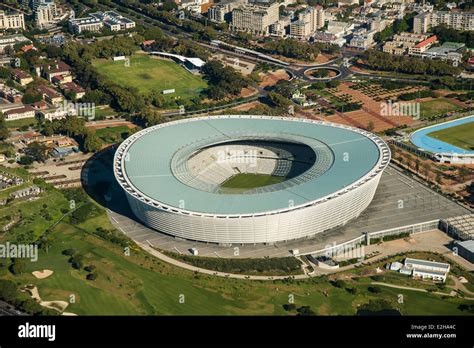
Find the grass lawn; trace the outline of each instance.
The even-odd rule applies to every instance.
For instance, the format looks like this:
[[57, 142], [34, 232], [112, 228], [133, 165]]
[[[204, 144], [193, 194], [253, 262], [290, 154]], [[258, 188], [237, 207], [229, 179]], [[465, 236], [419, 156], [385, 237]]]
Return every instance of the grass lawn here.
[[16, 120], [6, 121], [6, 124], [8, 128], [19, 128], [23, 126], [35, 126], [38, 124], [38, 120], [34, 117], [30, 118], [28, 118]]
[[233, 189], [248, 189], [270, 185], [282, 182], [286, 178], [268, 175], [258, 174], [253, 174], [241, 173], [243, 174], [238, 174], [232, 177], [226, 181], [221, 185], [222, 188]]
[[147, 93], [151, 91], [156, 91], [160, 92], [166, 89], [175, 89], [177, 92], [167, 95], [170, 97], [191, 98], [196, 95], [207, 86], [206, 82], [198, 75], [194, 75], [181, 66], [172, 61], [155, 58], [145, 55], [136, 54], [130, 58], [130, 66], [126, 67], [124, 61], [114, 61], [106, 59], [95, 60], [93, 64], [98, 70], [100, 74], [125, 87], [132, 87], [137, 88], [140, 93]]
[[447, 128], [426, 134], [431, 137], [445, 142], [467, 150], [474, 150], [474, 122], [470, 122], [472, 123], [468, 123]]
[[98, 129], [95, 132], [97, 136], [101, 138], [104, 142], [109, 143], [116, 143], [116, 142], [127, 138], [131, 130], [129, 127], [125, 126], [118, 126], [114, 127], [110, 127]]
[[[69, 202], [58, 190], [42, 192], [37, 199], [30, 201], [23, 199], [15, 199], [6, 206], [0, 208], [0, 225], [2, 226], [8, 222], [7, 217], [15, 218], [21, 216], [19, 222], [9, 231], [0, 236], [0, 241], [6, 240], [15, 241], [33, 242], [40, 236], [58, 220], [64, 215], [60, 209], [69, 207]], [[24, 186], [18, 186], [19, 188]]]
[[109, 116], [115, 116], [117, 113], [109, 106], [105, 107], [96, 107], [94, 111], [95, 112], [95, 116], [97, 119], [101, 119], [106, 117]]
[[[355, 315], [358, 306], [372, 299], [383, 299], [388, 301], [404, 315], [457, 315], [468, 314], [459, 310], [458, 306], [463, 303], [473, 303], [466, 300], [447, 298], [432, 294], [382, 287], [379, 294], [368, 293], [369, 277], [346, 281], [346, 286], [339, 288], [332, 286], [324, 276], [302, 281], [252, 281], [228, 279], [193, 273], [167, 264], [132, 246], [130, 255], [126, 255], [121, 247], [98, 237], [92, 233], [98, 225], [108, 230], [113, 228], [104, 213], [74, 226], [66, 220], [57, 225], [51, 234], [52, 242], [48, 252], [40, 251], [38, 262], [28, 262], [26, 272], [15, 276], [6, 271], [1, 272], [0, 277], [16, 281], [19, 285], [30, 284], [36, 285], [43, 300], [59, 300], [68, 301], [74, 294], [75, 302], [70, 304], [66, 310], [80, 315], [269, 315], [295, 315], [296, 311], [286, 312], [282, 305], [288, 303], [289, 295], [294, 296], [296, 307], [309, 306], [318, 315]], [[95, 265], [98, 277], [95, 281], [86, 280], [87, 271], [73, 269], [62, 250], [73, 248], [82, 254], [84, 266]], [[44, 269], [53, 270], [53, 275], [45, 279], [35, 279], [30, 272]], [[345, 287], [357, 288], [357, 294], [349, 294]], [[401, 293], [404, 300], [402, 304], [397, 302]], [[178, 301], [183, 297], [184, 303]]]
[[432, 117], [449, 112], [461, 110], [463, 109], [462, 107], [449, 100], [442, 98], [426, 101], [421, 102], [420, 108], [421, 118], [424, 119], [429, 119]]

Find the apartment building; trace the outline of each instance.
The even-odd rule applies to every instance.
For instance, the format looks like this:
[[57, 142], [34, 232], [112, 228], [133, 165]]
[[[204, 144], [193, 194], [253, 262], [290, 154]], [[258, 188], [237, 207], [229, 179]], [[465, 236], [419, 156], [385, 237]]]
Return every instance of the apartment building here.
[[208, 13], [208, 17], [212, 22], [222, 23], [226, 21], [231, 21], [232, 11], [236, 8], [249, 2], [246, 0], [225, 0], [209, 8]]
[[324, 10], [320, 5], [315, 7], [310, 7], [306, 8], [304, 12], [298, 14], [298, 19], [290, 24], [290, 35], [297, 38], [307, 38], [311, 36], [320, 28], [324, 27], [325, 17]]
[[272, 3], [270, 4], [245, 4], [235, 8], [232, 12], [232, 16], [231, 29], [249, 32], [258, 35], [270, 35], [270, 26], [279, 21], [279, 3]]
[[289, 32], [290, 30], [291, 20], [290, 16], [286, 16], [282, 17], [275, 23], [270, 26], [270, 34], [276, 36], [282, 37], [286, 36]]
[[117, 31], [129, 29], [135, 27], [136, 23], [133, 21], [113, 11], [102, 12], [92, 13], [87, 17], [69, 20], [69, 30], [75, 33], [79, 34], [85, 31], [93, 32], [97, 32], [101, 31], [104, 27], [112, 31]]
[[376, 33], [376, 31], [359, 30], [361, 31], [356, 32], [353, 36], [349, 42], [349, 46], [363, 50], [369, 49], [370, 48], [375, 45], [374, 36]]
[[421, 13], [414, 17], [414, 24], [413, 31], [416, 33], [427, 33], [433, 28], [441, 24], [443, 24], [452, 29], [467, 31], [474, 30], [474, 12], [433, 11], [431, 12], [427, 12]]
[[340, 7], [356, 5], [359, 5], [359, 0], [338, 0], [337, 4], [339, 8]]
[[57, 105], [63, 102], [64, 100], [63, 96], [58, 92], [52, 88], [51, 88], [47, 86], [41, 85], [37, 87], [36, 88], [37, 92], [39, 93], [46, 102], [53, 105]]
[[408, 48], [408, 54], [412, 56], [420, 56], [430, 48], [433, 44], [437, 42], [437, 36], [434, 35], [420, 42], [413, 46]]
[[[42, 73], [44, 78], [46, 78], [49, 82], [53, 82], [53, 78], [61, 76], [61, 77], [72, 76], [71, 70], [70, 66], [62, 61], [55, 61], [41, 66], [40, 70]], [[68, 82], [72, 81], [72, 77], [71, 80], [65, 81]]]
[[53, 25], [58, 22], [60, 13], [54, 1], [52, 2], [42, 2], [36, 6], [35, 15], [35, 20], [37, 28], [45, 28], [49, 26]]
[[383, 48], [383, 52], [389, 53], [395, 55], [402, 55], [407, 54], [410, 48], [427, 39], [429, 35], [421, 34], [416, 34], [405, 32], [403, 32], [395, 35], [392, 41], [388, 41], [384, 44]]
[[22, 86], [25, 86], [34, 81], [33, 77], [30, 74], [22, 70], [18, 69], [13, 69], [11, 73], [11, 78], [16, 82]]
[[22, 13], [17, 12], [11, 13], [7, 13], [4, 11], [0, 11], [0, 29], [25, 29], [25, 25], [24, 14]]

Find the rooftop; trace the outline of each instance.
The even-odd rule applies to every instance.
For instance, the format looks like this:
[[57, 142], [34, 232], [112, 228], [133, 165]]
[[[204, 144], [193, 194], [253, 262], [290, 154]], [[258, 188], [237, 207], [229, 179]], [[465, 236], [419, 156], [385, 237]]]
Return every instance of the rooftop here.
[[468, 240], [461, 242], [457, 242], [458, 245], [460, 245], [471, 252], [474, 253], [474, 239], [470, 239], [472, 240]]
[[[296, 207], [322, 199], [331, 199], [338, 190], [340, 194], [370, 178], [386, 164], [387, 157], [382, 156], [382, 147], [388, 156], [387, 146], [373, 135], [355, 128], [328, 123], [287, 118], [274, 118], [254, 116], [221, 116], [200, 118], [168, 123], [148, 128], [131, 136], [121, 146], [124, 151], [118, 151], [125, 180], [137, 191], [155, 201], [171, 207], [178, 207], [180, 199], [186, 201], [186, 211], [213, 214], [248, 214], [289, 209], [289, 200]], [[178, 155], [184, 160], [198, 149], [241, 139], [274, 139], [302, 143], [312, 148], [316, 154], [316, 160], [313, 168], [307, 171], [317, 173], [313, 175], [307, 175], [305, 179], [269, 192], [261, 192], [254, 194], [220, 194], [201, 190], [185, 184], [175, 176], [172, 164]], [[328, 155], [332, 158], [327, 167], [321, 162]], [[349, 154], [350, 160], [343, 160]]]

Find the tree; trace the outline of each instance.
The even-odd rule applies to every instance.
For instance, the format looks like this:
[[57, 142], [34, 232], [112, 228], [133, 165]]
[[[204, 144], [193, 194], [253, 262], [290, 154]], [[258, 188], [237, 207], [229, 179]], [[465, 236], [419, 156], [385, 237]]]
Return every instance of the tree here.
[[435, 179], [436, 183], [439, 183], [437, 184], [442, 185], [443, 181], [442, 178], [443, 180], [443, 175], [441, 171], [440, 170], [436, 170], [436, 175]]
[[339, 280], [332, 281], [331, 284], [332, 285], [337, 288], [344, 288], [346, 284], [345, 283], [343, 280], [337, 279]]
[[286, 80], [281, 80], [276, 83], [276, 84], [274, 88], [274, 91], [288, 99], [291, 99], [294, 93], [298, 90], [298, 86], [291, 82]]
[[11, 302], [15, 300], [18, 293], [18, 289], [16, 285], [13, 281], [8, 280], [0, 279], [0, 299], [1, 299], [7, 302]]
[[21, 156], [18, 162], [19, 164], [24, 165], [31, 165], [34, 161], [33, 157], [29, 156]]
[[324, 84], [326, 83], [319, 81], [321, 82], [316, 82], [311, 85], [310, 87], [311, 89], [320, 90], [324, 89], [326, 85]]
[[428, 176], [431, 170], [431, 165], [428, 163], [424, 163], [422, 166], [422, 170], [423, 174], [425, 177], [426, 178], [428, 178]]
[[47, 146], [41, 143], [35, 142], [28, 144], [24, 151], [26, 155], [31, 157], [34, 160], [40, 162], [44, 162], [48, 157], [48, 150]]
[[471, 170], [467, 167], [463, 166], [459, 168], [458, 171], [459, 178], [460, 178], [463, 183], [470, 174], [471, 174]]
[[374, 286], [370, 286], [369, 288], [368, 286], [368, 291], [372, 293], [377, 294], [381, 293], [381, 291], [382, 291], [380, 287]]
[[86, 279], [88, 280], [92, 280], [93, 282], [96, 278], [97, 280], [98, 274], [94, 272], [95, 273], [91, 273], [87, 274]]
[[374, 130], [375, 126], [373, 121], [369, 121], [367, 127], [367, 131], [372, 132]]
[[2, 141], [8, 138], [10, 134], [10, 133], [5, 120], [3, 116], [0, 116], [0, 141]]
[[286, 109], [292, 104], [290, 100], [286, 98], [282, 95], [278, 93], [274, 92], [270, 92], [267, 97], [274, 105], [281, 108]]
[[308, 316], [315, 315], [315, 313], [311, 310], [310, 306], [303, 306], [298, 308], [297, 309], [298, 315], [303, 316]]
[[16, 275], [18, 275], [24, 273], [26, 269], [26, 261], [23, 259], [16, 258], [12, 260], [14, 261], [13, 262], [11, 266], [11, 272]]
[[89, 216], [90, 212], [90, 206], [88, 205], [83, 205], [78, 208], [70, 215], [70, 219], [73, 224], [77, 224], [86, 221]]
[[222, 99], [228, 95], [238, 95], [243, 88], [249, 86], [249, 80], [232, 68], [228, 66], [225, 66], [220, 62], [216, 60], [212, 60], [205, 64], [202, 70], [204, 77], [208, 80], [209, 86], [206, 91], [206, 94], [213, 99]]
[[84, 150], [87, 152], [95, 152], [101, 149], [103, 144], [101, 139], [93, 133], [90, 133], [85, 136], [84, 145]]

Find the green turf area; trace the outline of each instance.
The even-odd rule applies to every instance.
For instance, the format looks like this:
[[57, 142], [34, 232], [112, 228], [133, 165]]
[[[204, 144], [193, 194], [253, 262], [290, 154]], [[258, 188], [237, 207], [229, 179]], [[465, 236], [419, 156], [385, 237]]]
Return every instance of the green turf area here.
[[153, 91], [161, 92], [167, 89], [175, 89], [176, 93], [166, 95], [171, 98], [178, 97], [187, 99], [195, 96], [207, 86], [206, 82], [198, 75], [194, 75], [173, 61], [137, 54], [130, 57], [130, 66], [127, 67], [125, 61], [114, 61], [106, 59], [95, 60], [93, 64], [103, 76], [125, 87], [133, 87], [142, 93], [147, 93]]
[[234, 190], [244, 190], [259, 187], [266, 186], [279, 183], [285, 180], [285, 177], [270, 176], [272, 175], [254, 174], [242, 173], [234, 176], [229, 179], [222, 184], [220, 188]]
[[429, 136], [444, 142], [449, 143], [463, 149], [470, 150], [474, 150], [474, 122], [464, 124], [447, 128], [426, 134]]
[[34, 117], [30, 118], [28, 118], [16, 120], [6, 121], [6, 124], [8, 128], [19, 128], [25, 126], [35, 126], [38, 124], [38, 120]]
[[442, 98], [426, 101], [421, 101], [420, 106], [421, 119], [429, 119], [436, 116], [450, 112], [455, 111], [462, 110], [463, 108], [455, 103], [449, 100]]
[[[140, 249], [113, 227], [105, 210], [92, 201], [81, 189], [57, 190], [49, 187], [37, 201], [26, 201], [0, 208], [0, 216], [6, 214], [13, 215], [20, 209], [24, 217], [24, 226], [19, 230], [10, 231], [1, 236], [0, 244], [31, 231], [35, 237], [49, 229], [47, 237], [50, 243], [47, 250], [40, 250], [37, 262], [26, 262], [26, 271], [16, 276], [9, 272], [9, 258], [0, 267], [0, 279], [10, 279], [20, 286], [31, 284], [37, 285], [41, 298], [45, 301], [61, 300], [69, 302], [73, 297], [75, 302], [69, 304], [65, 311], [82, 315], [296, 315], [296, 310], [285, 311], [283, 305], [288, 304], [289, 296], [295, 297], [295, 307], [310, 306], [314, 313], [321, 315], [354, 315], [360, 305], [366, 304], [370, 300], [385, 300], [404, 315], [467, 315], [467, 311], [462, 312], [457, 308], [461, 304], [474, 304], [474, 301], [409, 290], [394, 289], [380, 286], [381, 292], [376, 294], [366, 291], [373, 281], [368, 275], [375, 272], [376, 267], [382, 268], [387, 260], [335, 274], [346, 278], [344, 286], [338, 287], [331, 284], [326, 275], [303, 280], [250, 281], [196, 274], [163, 262]], [[96, 280], [86, 280], [88, 273], [84, 268], [76, 269], [68, 262], [69, 256], [62, 254], [65, 249], [75, 249], [83, 258], [83, 266], [95, 265], [98, 276]], [[432, 283], [417, 281], [392, 272], [378, 281], [386, 283], [422, 288], [433, 287]], [[70, 221], [82, 207], [88, 207], [87, 211], [94, 211], [81, 222]], [[474, 280], [472, 275], [452, 265], [452, 275], [463, 276], [472, 284]], [[45, 269], [52, 270], [54, 274], [44, 279], [36, 279], [31, 272]], [[108, 182], [103, 178], [95, 182], [98, 195], [108, 191]], [[434, 254], [414, 253], [413, 257], [427, 259], [441, 260]], [[98, 227], [109, 231], [116, 239], [105, 238], [96, 231]], [[70, 200], [77, 202], [77, 209], [71, 211]], [[59, 208], [68, 209], [71, 215], [64, 215]], [[44, 219], [45, 210], [52, 216], [51, 220]], [[101, 159], [96, 168], [106, 167]], [[403, 303], [398, 303], [399, 294], [403, 295]], [[349, 293], [347, 288], [356, 288], [355, 293]], [[97, 178], [97, 174], [91, 169], [91, 177]], [[128, 243], [129, 249], [124, 247], [124, 242]]]
[[99, 120], [102, 119], [103, 119], [108, 116], [116, 116], [116, 112], [109, 106], [105, 106], [107, 107], [96, 107], [94, 111], [95, 115], [95, 118]]
[[[0, 269], [0, 278], [13, 280], [20, 285], [31, 284], [36, 285], [43, 300], [56, 300], [69, 301], [74, 294], [75, 302], [70, 304], [65, 311], [83, 315], [256, 315], [296, 315], [296, 310], [285, 311], [283, 305], [288, 303], [289, 295], [294, 297], [296, 307], [309, 306], [314, 313], [321, 315], [354, 315], [359, 305], [365, 304], [370, 300], [384, 300], [405, 315], [461, 315], [469, 313], [459, 311], [458, 306], [463, 303], [472, 305], [473, 301], [451, 298], [433, 294], [380, 286], [381, 292], [376, 294], [366, 291], [373, 280], [366, 276], [346, 280], [343, 287], [335, 287], [323, 276], [301, 281], [288, 280], [268, 281], [254, 281], [229, 279], [193, 273], [164, 263], [131, 244], [130, 254], [125, 253], [123, 247], [94, 235], [94, 230], [99, 226], [106, 229], [113, 229], [104, 210], [101, 214], [95, 216], [80, 224], [72, 224], [66, 218], [54, 228], [50, 236], [52, 242], [47, 252], [40, 250], [38, 262], [28, 262], [26, 271], [19, 275], [11, 275], [6, 267]], [[98, 277], [95, 281], [86, 280], [88, 272], [83, 269], [74, 269], [62, 251], [72, 248], [76, 250], [83, 256], [83, 266], [95, 265]], [[45, 279], [35, 279], [30, 272], [44, 269], [52, 270], [54, 274]], [[358, 268], [357, 272], [373, 271], [374, 265]], [[421, 283], [406, 277], [406, 285]], [[393, 276], [381, 280], [388, 283], [396, 281]], [[348, 293], [347, 288], [356, 288], [355, 294]], [[403, 297], [403, 303], [397, 302], [401, 293]]]
[[131, 131], [130, 127], [124, 126], [118, 126], [116, 127], [110, 127], [98, 129], [96, 131], [96, 135], [101, 138], [104, 142], [109, 143], [116, 143], [127, 138]]

